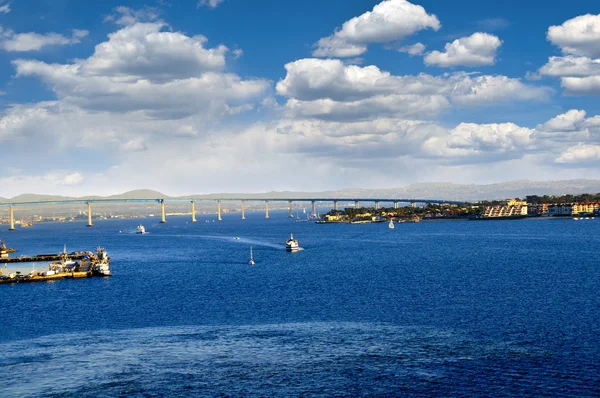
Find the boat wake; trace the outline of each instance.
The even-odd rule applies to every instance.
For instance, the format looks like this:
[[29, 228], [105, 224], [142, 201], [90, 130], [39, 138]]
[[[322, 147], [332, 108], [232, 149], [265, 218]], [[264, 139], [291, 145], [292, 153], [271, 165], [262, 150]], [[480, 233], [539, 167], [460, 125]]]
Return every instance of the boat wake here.
[[152, 236], [161, 237], [177, 237], [181, 238], [204, 239], [210, 240], [229, 241], [238, 244], [247, 244], [251, 245], [256, 246], [268, 247], [276, 249], [285, 250], [285, 248], [280, 245], [276, 244], [266, 241], [257, 240], [249, 238], [245, 238], [236, 236], [210, 235], [206, 235], [192, 234], [188, 235], [160, 234], [155, 234]]

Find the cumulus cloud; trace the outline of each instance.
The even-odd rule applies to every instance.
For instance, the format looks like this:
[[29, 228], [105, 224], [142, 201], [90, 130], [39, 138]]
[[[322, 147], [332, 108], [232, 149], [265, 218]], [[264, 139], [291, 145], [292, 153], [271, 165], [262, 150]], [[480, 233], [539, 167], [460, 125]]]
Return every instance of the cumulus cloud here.
[[403, 52], [407, 53], [412, 56], [422, 55], [425, 50], [426, 46], [419, 42], [412, 45], [407, 46], [403, 46], [398, 49], [399, 52]]
[[141, 111], [152, 117], [171, 118], [180, 118], [199, 113], [218, 116], [230, 113], [247, 102], [256, 100], [269, 86], [269, 82], [261, 79], [244, 80], [235, 74], [222, 72], [225, 62], [224, 58], [227, 48], [222, 45], [212, 49], [204, 48], [205, 38], [201, 36], [189, 37], [177, 32], [164, 32], [162, 23], [139, 23], [125, 27], [110, 35], [108, 41], [97, 45], [94, 53], [89, 59], [79, 60], [72, 64], [49, 64], [34, 60], [13, 60], [18, 76], [36, 76], [46, 82], [63, 102], [92, 110], [123, 112]]
[[216, 7], [224, 2], [224, 0], [198, 0], [197, 5], [198, 8], [203, 7], [216, 8]]
[[548, 29], [547, 36], [548, 40], [560, 48], [565, 55], [561, 57], [550, 57], [548, 63], [538, 70], [539, 75], [544, 75], [560, 77], [562, 86], [568, 95], [600, 95], [600, 59], [596, 59], [600, 56], [600, 15], [585, 14], [566, 21], [561, 25], [552, 26]]
[[585, 120], [586, 113], [584, 110], [580, 110], [572, 109], [551, 119], [542, 125], [538, 126], [538, 130], [549, 131], [570, 131], [578, 129]]
[[415, 76], [395, 76], [374, 66], [345, 65], [341, 60], [309, 58], [300, 60], [286, 64], [286, 77], [277, 83], [276, 90], [278, 94], [289, 98], [286, 107], [296, 117], [338, 118], [345, 117], [356, 118], [375, 117], [379, 115], [416, 118], [431, 117], [453, 104], [457, 106], [471, 107], [511, 100], [546, 100], [550, 94], [549, 89], [529, 86], [517, 79], [513, 79], [503, 76], [471, 76], [463, 73], [441, 76], [422, 74]]
[[563, 164], [569, 164], [576, 165], [574, 164], [585, 165], [591, 163], [597, 166], [600, 165], [600, 145], [578, 145], [567, 148], [555, 161], [556, 163]]
[[477, 32], [467, 37], [463, 37], [446, 44], [444, 52], [437, 51], [433, 51], [427, 54], [424, 58], [425, 64], [443, 67], [466, 66], [482, 66], [495, 64], [496, 60], [497, 51], [503, 42], [498, 37], [490, 34]]
[[600, 59], [592, 59], [588, 57], [567, 56], [563, 57], [550, 57], [548, 63], [541, 68], [540, 67], [539, 73], [543, 75], [565, 77], [585, 77], [589, 76], [600, 75]]
[[600, 57], [600, 15], [585, 14], [565, 21], [562, 25], [554, 26], [550, 26], [547, 33], [547, 39], [556, 46], [560, 47], [563, 53], [580, 56], [596, 57]]
[[124, 6], [120, 6], [115, 8], [112, 14], [105, 16], [104, 22], [112, 22], [118, 25], [127, 26], [142, 22], [153, 22], [159, 20], [159, 12], [156, 8], [146, 7], [139, 9], [134, 9]]
[[488, 124], [461, 123], [453, 129], [448, 131], [445, 136], [429, 138], [423, 145], [423, 151], [425, 155], [442, 158], [457, 159], [464, 161], [495, 161], [521, 157], [525, 151], [531, 144], [532, 130], [518, 126], [512, 123]]
[[0, 13], [8, 14], [11, 10], [10, 5], [10, 3], [8, 3], [4, 4], [4, 2], [0, 2]]
[[543, 87], [538, 87], [525, 84], [519, 79], [498, 75], [493, 76], [487, 75], [477, 76], [463, 75], [459, 74], [451, 80], [454, 84], [451, 96], [452, 100], [456, 105], [472, 107], [482, 105], [508, 101], [513, 100], [525, 101], [529, 100], [540, 101], [548, 100], [552, 92], [549, 88]]
[[330, 36], [320, 39], [315, 45], [313, 56], [320, 57], [354, 57], [366, 52], [369, 43], [386, 43], [401, 40], [421, 30], [430, 28], [437, 31], [441, 26], [439, 21], [435, 15], [427, 13], [422, 6], [415, 5], [405, 0], [385, 0], [375, 6], [372, 10], [345, 22], [340, 29]]
[[85, 30], [73, 29], [70, 37], [55, 33], [49, 33], [41, 34], [32, 32], [26, 33], [16, 33], [11, 30], [0, 27], [0, 48], [6, 51], [13, 52], [18, 52], [37, 51], [48, 46], [70, 45], [80, 43], [82, 38], [86, 37], [89, 32]]

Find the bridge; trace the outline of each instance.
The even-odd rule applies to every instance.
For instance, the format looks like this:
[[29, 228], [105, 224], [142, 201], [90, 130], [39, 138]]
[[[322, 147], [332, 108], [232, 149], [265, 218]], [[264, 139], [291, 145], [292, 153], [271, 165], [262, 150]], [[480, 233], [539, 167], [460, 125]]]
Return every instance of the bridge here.
[[289, 217], [293, 217], [292, 210], [292, 202], [310, 202], [312, 206], [312, 216], [316, 217], [316, 202], [329, 202], [333, 203], [333, 209], [337, 211], [339, 202], [352, 203], [353, 201], [355, 207], [359, 208], [361, 202], [367, 202], [374, 203], [375, 209], [379, 209], [381, 203], [392, 203], [394, 208], [398, 208], [400, 203], [410, 203], [414, 206], [418, 203], [441, 204], [461, 204], [465, 202], [433, 199], [385, 198], [265, 198], [244, 198], [222, 197], [215, 197], [213, 198], [190, 199], [180, 198], [176, 199], [170, 198], [142, 199], [81, 199], [48, 201], [14, 202], [0, 203], [0, 208], [9, 208], [10, 220], [9, 232], [15, 230], [14, 213], [14, 208], [19, 207], [39, 206], [48, 205], [73, 205], [82, 204], [87, 205], [88, 227], [92, 227], [92, 204], [127, 203], [159, 203], [161, 206], [161, 223], [166, 223], [165, 203], [191, 203], [191, 221], [196, 222], [195, 202], [216, 202], [218, 220], [222, 221], [221, 212], [221, 202], [228, 201], [226, 202], [234, 201], [241, 202], [241, 218], [245, 220], [245, 202], [264, 202], [265, 206], [265, 218], [269, 219], [269, 202], [288, 202]]

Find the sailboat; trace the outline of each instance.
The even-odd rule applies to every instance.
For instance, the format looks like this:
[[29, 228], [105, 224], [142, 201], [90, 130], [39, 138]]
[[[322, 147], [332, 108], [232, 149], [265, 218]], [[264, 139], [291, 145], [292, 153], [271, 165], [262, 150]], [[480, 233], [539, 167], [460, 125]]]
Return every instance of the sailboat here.
[[393, 222], [391, 218], [390, 221], [388, 225], [389, 230], [390, 229], [394, 229], [395, 227]]
[[253, 258], [252, 251], [252, 247], [250, 247], [250, 258], [248, 262], [251, 265], [255, 265], [255, 262]]

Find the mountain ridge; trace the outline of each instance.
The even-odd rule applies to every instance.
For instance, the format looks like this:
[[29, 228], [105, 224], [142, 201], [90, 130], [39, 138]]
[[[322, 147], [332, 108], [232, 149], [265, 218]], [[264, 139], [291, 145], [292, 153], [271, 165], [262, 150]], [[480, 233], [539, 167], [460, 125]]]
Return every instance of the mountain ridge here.
[[404, 187], [379, 189], [351, 188], [314, 192], [286, 191], [273, 191], [262, 193], [220, 193], [198, 194], [179, 196], [168, 196], [158, 191], [146, 189], [138, 189], [125, 192], [117, 195], [72, 197], [55, 195], [33, 194], [24, 194], [9, 198], [0, 198], [1, 203], [15, 202], [109, 199], [194, 199], [198, 200], [225, 197], [233, 199], [247, 199], [264, 198], [281, 199], [286, 198], [298, 200], [317, 197], [322, 198], [345, 198], [358, 197], [366, 199], [380, 197], [390, 198], [419, 199], [467, 201], [509, 199], [518, 197], [523, 198], [527, 195], [554, 195], [590, 193], [600, 193], [600, 180], [586, 179], [574, 179], [572, 180], [536, 181], [528, 180], [515, 180], [498, 183], [486, 184], [460, 184], [444, 182], [431, 182], [410, 184]]

